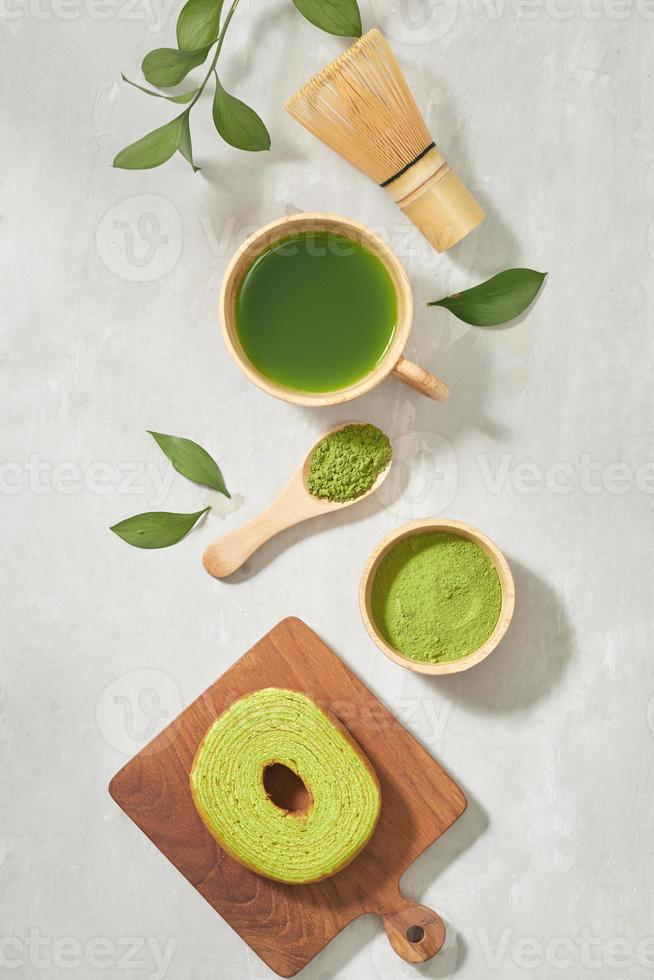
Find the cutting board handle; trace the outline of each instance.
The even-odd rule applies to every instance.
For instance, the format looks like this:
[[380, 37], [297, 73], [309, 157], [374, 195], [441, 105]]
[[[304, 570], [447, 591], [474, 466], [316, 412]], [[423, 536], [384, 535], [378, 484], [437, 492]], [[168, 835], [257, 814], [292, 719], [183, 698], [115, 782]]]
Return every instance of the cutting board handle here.
[[394, 911], [382, 914], [382, 921], [390, 943], [397, 954], [406, 961], [412, 963], [422, 963], [432, 958], [442, 947], [445, 940], [445, 926], [439, 915], [430, 908], [408, 901], [398, 892], [399, 901], [398, 906]]

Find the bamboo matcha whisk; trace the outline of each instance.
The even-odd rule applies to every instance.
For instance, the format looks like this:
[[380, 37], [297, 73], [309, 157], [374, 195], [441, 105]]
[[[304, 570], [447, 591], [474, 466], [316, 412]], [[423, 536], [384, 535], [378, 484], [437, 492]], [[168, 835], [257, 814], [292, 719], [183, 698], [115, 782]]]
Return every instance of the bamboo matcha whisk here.
[[395, 202], [440, 253], [459, 241], [484, 219], [484, 212], [438, 151], [420, 113], [393, 52], [381, 33], [375, 29], [368, 32], [338, 58], [327, 66], [286, 102], [286, 110], [312, 133], [386, 189]]

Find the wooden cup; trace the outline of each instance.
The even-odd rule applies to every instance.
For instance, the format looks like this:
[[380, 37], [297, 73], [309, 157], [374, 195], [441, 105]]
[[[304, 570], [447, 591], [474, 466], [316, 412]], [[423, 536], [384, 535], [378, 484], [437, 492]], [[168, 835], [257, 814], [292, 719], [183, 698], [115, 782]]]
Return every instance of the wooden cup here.
[[[389, 534], [380, 542], [371, 555], [363, 571], [360, 586], [360, 608], [365, 627], [372, 639], [382, 652], [397, 664], [419, 673], [434, 675], [442, 675], [462, 672], [480, 663], [495, 649], [507, 631], [513, 615], [515, 603], [515, 586], [510, 568], [504, 556], [495, 543], [474, 527], [463, 522], [441, 518], [426, 518], [407, 523]], [[499, 617], [494, 630], [484, 644], [475, 651], [459, 659], [442, 663], [429, 663], [417, 661], [405, 656], [391, 646], [380, 633], [372, 616], [371, 599], [374, 578], [381, 561], [397, 542], [413, 535], [430, 531], [446, 531], [475, 542], [490, 558], [497, 572], [501, 584], [502, 600]]]
[[[354, 399], [370, 390], [391, 374], [433, 400], [445, 400], [449, 394], [448, 385], [418, 365], [402, 356], [412, 327], [413, 302], [410, 284], [401, 262], [384, 241], [364, 226], [352, 220], [325, 213], [303, 213], [277, 220], [265, 226], [248, 238], [234, 255], [224, 275], [219, 302], [220, 323], [225, 344], [236, 363], [247, 377], [265, 392], [285, 401], [302, 405], [318, 407], [336, 405]], [[376, 367], [363, 378], [350, 386], [330, 392], [311, 393], [288, 388], [269, 379], [252, 364], [242, 347], [236, 328], [235, 308], [238, 291], [245, 275], [256, 258], [273, 244], [290, 235], [317, 231], [346, 236], [363, 246], [383, 262], [394, 284], [397, 303], [397, 324], [391, 344]]]

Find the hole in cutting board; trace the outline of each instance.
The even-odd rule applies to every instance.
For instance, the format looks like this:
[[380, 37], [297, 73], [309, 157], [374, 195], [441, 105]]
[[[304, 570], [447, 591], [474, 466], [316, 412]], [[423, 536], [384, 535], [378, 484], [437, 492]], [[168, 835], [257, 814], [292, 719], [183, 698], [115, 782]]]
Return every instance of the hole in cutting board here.
[[308, 812], [312, 799], [311, 795], [301, 778], [288, 767], [281, 763], [273, 763], [266, 766], [263, 771], [263, 784], [266, 794], [275, 806], [296, 816], [303, 816]]
[[407, 928], [406, 932], [406, 936], [409, 941], [413, 943], [421, 942], [425, 935], [425, 931], [420, 925], [414, 925]]

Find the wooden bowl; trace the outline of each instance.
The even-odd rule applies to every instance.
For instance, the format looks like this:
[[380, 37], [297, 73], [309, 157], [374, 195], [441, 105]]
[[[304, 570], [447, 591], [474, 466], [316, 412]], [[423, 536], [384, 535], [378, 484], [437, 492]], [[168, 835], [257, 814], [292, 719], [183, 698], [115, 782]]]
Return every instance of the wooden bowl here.
[[[419, 673], [434, 675], [452, 674], [467, 670], [483, 661], [497, 646], [507, 631], [513, 615], [515, 602], [515, 588], [512, 574], [504, 555], [494, 543], [480, 531], [463, 522], [437, 518], [427, 518], [408, 523], [387, 535], [374, 550], [365, 566], [360, 583], [360, 609], [366, 629], [375, 643], [383, 653], [397, 664]], [[425, 663], [408, 658], [389, 645], [377, 628], [372, 614], [371, 601], [372, 588], [376, 572], [382, 560], [398, 541], [426, 531], [447, 531], [475, 542], [491, 559], [500, 579], [502, 600], [498, 621], [492, 633], [482, 646], [461, 659], [441, 663]]]
[[[422, 368], [402, 356], [411, 330], [413, 318], [413, 302], [411, 288], [402, 264], [385, 242], [366, 227], [352, 220], [325, 213], [302, 213], [277, 220], [265, 226], [248, 238], [234, 255], [224, 275], [219, 302], [219, 314], [222, 333], [227, 349], [244, 374], [262, 390], [287, 402], [314, 407], [337, 405], [355, 398], [370, 390], [392, 373], [412, 387], [436, 401], [448, 398], [449, 390], [446, 384]], [[281, 385], [267, 377], [254, 366], [243, 349], [236, 328], [235, 308], [238, 291], [245, 275], [257, 257], [275, 243], [290, 235], [316, 231], [329, 232], [347, 237], [360, 244], [382, 261], [392, 280], [395, 289], [397, 305], [397, 323], [392, 341], [381, 360], [371, 372], [352, 385], [330, 392], [304, 392]]]

